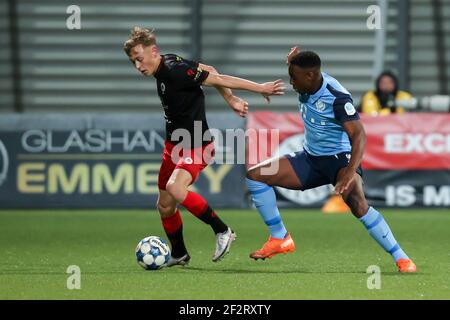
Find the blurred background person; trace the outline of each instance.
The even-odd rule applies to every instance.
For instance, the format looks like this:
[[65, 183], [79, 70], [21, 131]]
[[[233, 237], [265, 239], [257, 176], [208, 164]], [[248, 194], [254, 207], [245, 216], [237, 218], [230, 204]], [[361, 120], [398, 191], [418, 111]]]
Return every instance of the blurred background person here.
[[371, 90], [365, 93], [361, 101], [360, 111], [366, 114], [375, 115], [386, 115], [395, 113], [400, 114], [405, 113], [405, 104], [412, 103], [414, 98], [411, 94], [405, 91], [399, 90], [397, 77], [392, 71], [384, 71], [377, 77], [375, 84], [375, 90]]

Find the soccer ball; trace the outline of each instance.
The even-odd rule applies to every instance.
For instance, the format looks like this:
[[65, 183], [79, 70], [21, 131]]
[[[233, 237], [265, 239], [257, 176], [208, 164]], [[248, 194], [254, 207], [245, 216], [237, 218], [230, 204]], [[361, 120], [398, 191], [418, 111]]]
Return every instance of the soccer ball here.
[[135, 252], [138, 264], [147, 270], [157, 270], [165, 266], [169, 260], [171, 256], [170, 248], [169, 247], [165, 240], [157, 236], [149, 236], [140, 241], [137, 246]]

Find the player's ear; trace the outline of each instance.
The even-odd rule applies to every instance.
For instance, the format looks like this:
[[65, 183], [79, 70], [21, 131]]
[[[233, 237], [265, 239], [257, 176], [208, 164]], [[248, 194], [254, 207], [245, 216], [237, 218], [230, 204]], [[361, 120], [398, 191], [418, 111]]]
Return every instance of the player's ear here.
[[159, 55], [159, 50], [157, 46], [156, 45], [152, 45], [151, 48], [151, 52], [153, 57], [155, 57]]

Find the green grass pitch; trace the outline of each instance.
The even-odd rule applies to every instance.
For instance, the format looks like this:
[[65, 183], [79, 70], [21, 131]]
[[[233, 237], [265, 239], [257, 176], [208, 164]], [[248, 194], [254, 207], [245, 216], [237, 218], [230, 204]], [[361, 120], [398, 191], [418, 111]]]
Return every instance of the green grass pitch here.
[[[145, 271], [135, 261], [134, 250], [138, 241], [148, 235], [165, 236], [156, 211], [59, 210], [0, 211], [0, 299], [255, 299], [259, 300], [276, 299], [450, 299], [450, 215], [448, 210], [381, 210], [402, 247], [414, 260], [418, 267], [418, 274], [399, 274], [390, 256], [381, 249], [367, 233], [362, 224], [350, 215], [325, 215], [316, 210], [281, 210], [284, 220], [296, 243], [297, 249], [295, 253], [275, 257], [265, 261], [254, 261], [248, 258], [248, 254], [262, 245], [269, 235], [255, 210], [218, 210], [219, 214], [239, 235], [227, 257], [217, 264], [211, 261], [215, 238], [210, 228], [187, 213], [183, 212], [185, 240], [192, 258], [190, 266], [169, 268], [156, 271]], [[78, 265], [81, 270], [81, 289], [69, 290], [66, 285], [69, 275], [66, 271], [69, 265]], [[381, 268], [381, 289], [367, 289], [367, 282], [369, 275], [366, 271], [371, 264]]]

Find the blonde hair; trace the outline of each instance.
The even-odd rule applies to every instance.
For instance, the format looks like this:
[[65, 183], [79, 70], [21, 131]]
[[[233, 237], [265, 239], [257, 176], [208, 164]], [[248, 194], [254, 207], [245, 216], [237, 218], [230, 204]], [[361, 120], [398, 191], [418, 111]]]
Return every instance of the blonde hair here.
[[131, 32], [129, 38], [125, 42], [123, 48], [126, 53], [129, 57], [131, 49], [137, 45], [141, 44], [145, 46], [156, 45], [156, 37], [154, 33], [154, 29], [150, 30], [136, 26], [131, 30]]

